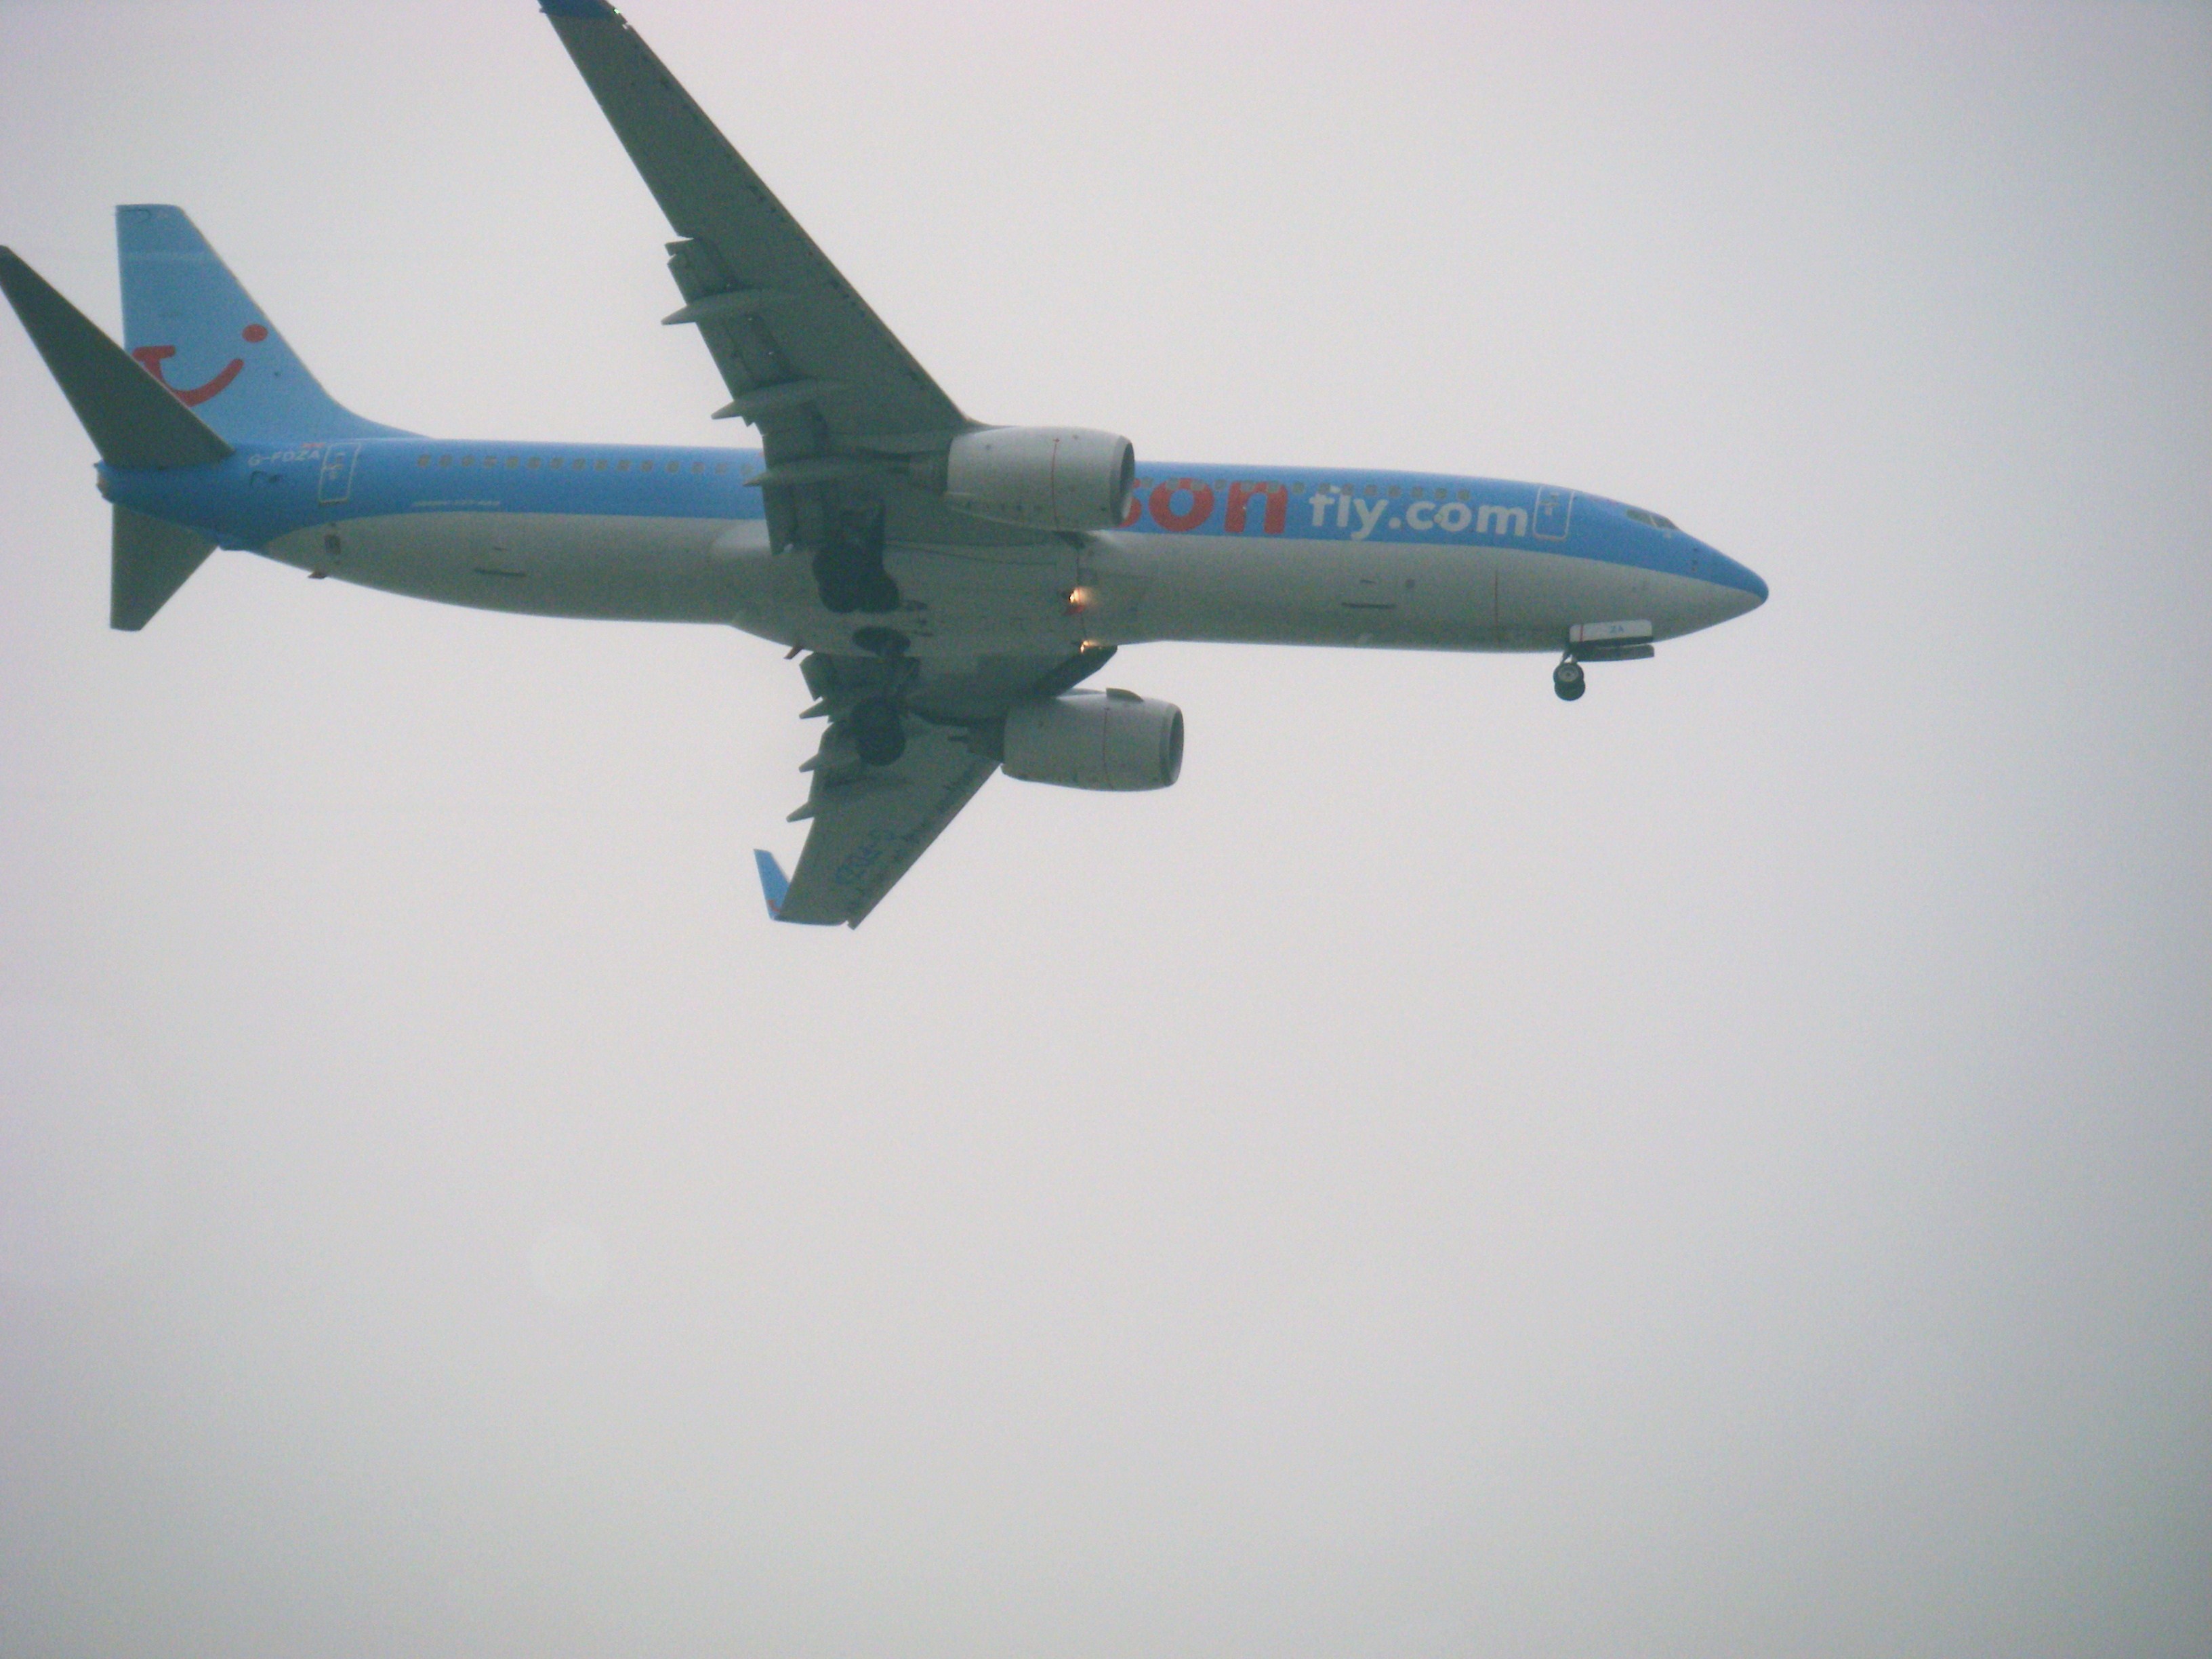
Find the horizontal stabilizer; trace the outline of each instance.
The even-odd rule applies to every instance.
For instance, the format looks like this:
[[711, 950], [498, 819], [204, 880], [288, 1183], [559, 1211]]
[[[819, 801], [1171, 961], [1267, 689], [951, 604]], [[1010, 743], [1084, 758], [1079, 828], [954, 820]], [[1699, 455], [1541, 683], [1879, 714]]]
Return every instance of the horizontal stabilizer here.
[[213, 549], [214, 542], [193, 529], [142, 514], [119, 505], [113, 507], [111, 594], [111, 628], [131, 631], [140, 630], [201, 564]]
[[0, 290], [4, 292], [105, 462], [119, 469], [167, 468], [213, 464], [229, 457], [233, 448], [70, 302], [9, 249], [0, 248]]

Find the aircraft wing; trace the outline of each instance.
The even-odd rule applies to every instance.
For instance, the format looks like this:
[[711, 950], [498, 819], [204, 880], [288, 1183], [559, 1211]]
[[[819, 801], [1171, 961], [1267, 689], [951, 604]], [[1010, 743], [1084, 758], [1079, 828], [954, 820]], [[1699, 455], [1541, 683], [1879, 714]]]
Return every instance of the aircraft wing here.
[[775, 891], [776, 870], [771, 854], [757, 854], [772, 915], [783, 921], [856, 927], [915, 861], [996, 769], [997, 759], [972, 751], [962, 732], [925, 726], [911, 734], [902, 757], [888, 766], [863, 765], [831, 727], [817, 755], [809, 799], [801, 809], [811, 823], [805, 848], [784, 892]]
[[[817, 702], [808, 712], [831, 720], [816, 754], [805, 768], [812, 779], [808, 799], [791, 817], [811, 824], [797, 867], [787, 878], [770, 853], [756, 852], [769, 913], [778, 921], [857, 927], [997, 769], [999, 735], [1006, 710], [1025, 697], [1056, 696], [1095, 672], [1115, 653], [1112, 647], [1091, 647], [1064, 659], [992, 657], [950, 672], [906, 660], [814, 654], [802, 669]], [[898, 689], [907, 703], [905, 752], [887, 765], [861, 763], [845, 720], [858, 704]]]
[[733, 397], [724, 413], [759, 425], [772, 474], [811, 460], [793, 479], [836, 476], [823, 463], [858, 448], [891, 455], [935, 447], [970, 423], [853, 289], [624, 19], [603, 0], [543, 0], [543, 8], [681, 241], [671, 245], [671, 267], [686, 304], [667, 320], [697, 325]]

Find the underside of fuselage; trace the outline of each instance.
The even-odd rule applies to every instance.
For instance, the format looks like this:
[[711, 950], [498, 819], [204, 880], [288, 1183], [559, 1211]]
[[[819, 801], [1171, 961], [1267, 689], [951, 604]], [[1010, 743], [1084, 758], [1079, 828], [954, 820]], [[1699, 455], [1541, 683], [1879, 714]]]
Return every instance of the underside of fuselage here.
[[308, 572], [410, 597], [482, 609], [550, 617], [727, 624], [788, 647], [848, 651], [862, 629], [891, 629], [917, 657], [1073, 651], [1086, 642], [1121, 645], [1164, 641], [1492, 651], [1558, 650], [1572, 625], [1633, 619], [1650, 623], [1653, 640], [1674, 638], [1738, 615], [1756, 601], [1741, 589], [1634, 565], [1517, 548], [1109, 532], [991, 550], [890, 544], [883, 560], [898, 593], [894, 610], [853, 614], [826, 608], [811, 560], [801, 549], [773, 553], [763, 520], [502, 513], [433, 513], [358, 518], [291, 531], [266, 544], [268, 556]]

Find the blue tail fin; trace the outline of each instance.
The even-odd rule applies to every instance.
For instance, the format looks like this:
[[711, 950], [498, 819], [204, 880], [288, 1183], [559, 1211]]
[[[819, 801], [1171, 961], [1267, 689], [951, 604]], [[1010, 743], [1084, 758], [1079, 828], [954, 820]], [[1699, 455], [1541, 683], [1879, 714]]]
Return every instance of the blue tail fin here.
[[125, 348], [215, 431], [231, 442], [359, 438], [403, 434], [350, 413], [327, 395], [180, 209], [166, 205], [126, 205], [117, 208]]

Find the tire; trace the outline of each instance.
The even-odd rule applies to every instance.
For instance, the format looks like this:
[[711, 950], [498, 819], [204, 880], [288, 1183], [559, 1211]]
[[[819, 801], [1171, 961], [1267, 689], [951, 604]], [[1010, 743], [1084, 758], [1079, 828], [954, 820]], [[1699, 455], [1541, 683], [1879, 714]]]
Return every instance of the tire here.
[[858, 757], [866, 763], [875, 767], [893, 764], [903, 755], [907, 744], [902, 719], [896, 707], [885, 699], [878, 698], [860, 703], [848, 718], [846, 724]]
[[898, 611], [902, 604], [902, 593], [895, 580], [878, 564], [858, 586], [856, 610], [867, 614], [884, 615]]
[[902, 603], [901, 591], [884, 567], [880, 526], [877, 526], [873, 537], [849, 536], [812, 554], [812, 569], [821, 602], [832, 614], [888, 614], [898, 611]]
[[865, 594], [862, 580], [853, 572], [849, 562], [833, 550], [825, 550], [815, 551], [811, 561], [818, 596], [825, 610], [837, 615], [848, 615], [861, 609]]
[[1555, 692], [1561, 700], [1570, 702], [1580, 699], [1586, 689], [1586, 677], [1580, 665], [1569, 659], [1559, 665], [1553, 676]]

